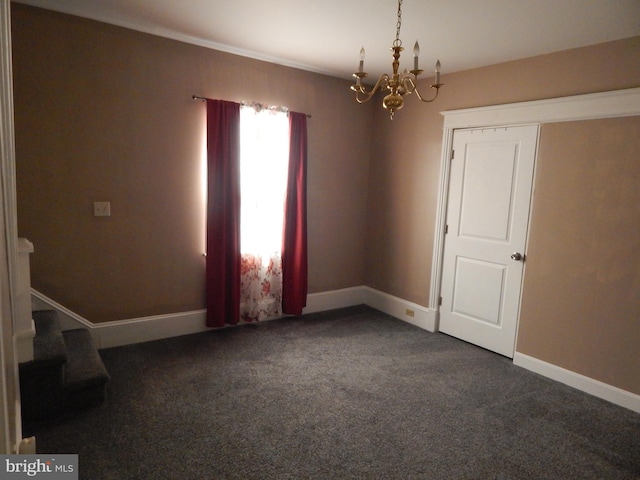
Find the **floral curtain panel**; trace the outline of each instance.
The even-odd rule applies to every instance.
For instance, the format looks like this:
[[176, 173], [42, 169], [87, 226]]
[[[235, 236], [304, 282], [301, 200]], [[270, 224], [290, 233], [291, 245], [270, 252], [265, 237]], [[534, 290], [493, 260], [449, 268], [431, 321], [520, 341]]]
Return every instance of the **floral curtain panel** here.
[[281, 312], [282, 292], [282, 264], [280, 255], [275, 253], [267, 257], [250, 254], [241, 254], [241, 317], [243, 321], [259, 321], [278, 316]]

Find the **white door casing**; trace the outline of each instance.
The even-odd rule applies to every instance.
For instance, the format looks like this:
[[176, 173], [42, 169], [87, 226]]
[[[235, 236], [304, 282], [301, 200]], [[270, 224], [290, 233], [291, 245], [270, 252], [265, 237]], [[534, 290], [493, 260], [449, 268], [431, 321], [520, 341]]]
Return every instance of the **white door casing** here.
[[0, 352], [0, 453], [14, 453], [21, 438], [20, 400], [19, 393], [17, 357], [15, 353], [15, 308], [16, 284], [15, 280], [17, 245], [17, 216], [15, 180], [14, 118], [13, 103], [10, 22], [10, 1], [0, 0], [0, 179]]
[[509, 357], [513, 357], [518, 319], [535, 159], [538, 134], [538, 126], [518, 126], [520, 127], [461, 130], [454, 132], [451, 165], [441, 288], [440, 331]]

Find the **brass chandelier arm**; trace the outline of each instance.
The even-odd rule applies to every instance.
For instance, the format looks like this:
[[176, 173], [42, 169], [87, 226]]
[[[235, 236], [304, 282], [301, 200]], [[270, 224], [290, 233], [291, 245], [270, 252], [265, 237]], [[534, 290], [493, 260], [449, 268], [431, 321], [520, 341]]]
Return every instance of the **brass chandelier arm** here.
[[[356, 84], [352, 85], [351, 88], [356, 94], [356, 101], [361, 104], [366, 102], [370, 100], [373, 96], [383, 85], [387, 84], [389, 80], [389, 76], [386, 74], [381, 75], [375, 85], [371, 90], [367, 92], [365, 88], [361, 85], [360, 81], [362, 77], [358, 76], [361, 74], [353, 74], [358, 77]], [[360, 94], [364, 95], [365, 97], [361, 99]]]
[[416, 87], [415, 92], [418, 98], [423, 102], [428, 103], [432, 102], [438, 97], [439, 89], [443, 84], [439, 84], [437, 85], [432, 85], [429, 87], [436, 90], [436, 91], [434, 96], [430, 99], [426, 99], [422, 97], [418, 89]]
[[435, 95], [429, 99], [425, 99], [420, 92], [416, 84], [413, 79], [409, 77], [404, 77], [403, 82], [408, 94], [415, 93], [419, 100], [425, 103], [429, 103], [434, 101], [438, 96], [439, 90], [444, 84], [438, 83], [440, 84], [433, 84], [429, 87], [436, 90]]

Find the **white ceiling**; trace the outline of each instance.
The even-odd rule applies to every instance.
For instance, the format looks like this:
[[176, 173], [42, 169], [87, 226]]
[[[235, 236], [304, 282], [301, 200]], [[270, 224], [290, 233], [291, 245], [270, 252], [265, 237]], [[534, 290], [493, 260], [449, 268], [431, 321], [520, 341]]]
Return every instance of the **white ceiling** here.
[[[372, 76], [391, 71], [391, 55], [389, 49], [395, 37], [398, 0], [87, 0], [18, 0], [19, 2], [101, 21], [224, 51], [348, 79], [357, 68], [361, 45], [366, 48], [365, 70]], [[421, 45], [420, 66], [430, 73], [437, 58], [441, 60], [443, 74], [536, 55], [640, 35], [640, 0], [405, 0], [402, 7], [403, 13], [401, 36], [405, 49], [400, 68], [412, 68], [412, 49], [416, 38]]]

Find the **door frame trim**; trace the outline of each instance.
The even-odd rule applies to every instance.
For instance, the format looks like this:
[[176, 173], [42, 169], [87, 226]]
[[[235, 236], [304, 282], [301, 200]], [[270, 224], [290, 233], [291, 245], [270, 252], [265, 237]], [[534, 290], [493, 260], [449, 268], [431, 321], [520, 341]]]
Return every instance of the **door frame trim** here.
[[15, 342], [17, 316], [15, 302], [17, 291], [16, 267], [18, 234], [17, 221], [17, 208], [15, 175], [15, 144], [11, 47], [11, 9], [9, 0], [0, 0], [0, 87], [0, 238], [0, 257], [0, 265], [0, 370], [0, 453], [7, 454], [16, 453], [22, 437], [18, 366]]
[[429, 310], [434, 312], [433, 323], [433, 331], [439, 331], [440, 310], [439, 303], [442, 276], [448, 191], [450, 172], [450, 160], [455, 129], [542, 124], [572, 121], [622, 117], [640, 115], [640, 87], [634, 88], [532, 101], [456, 110], [440, 112], [444, 117], [444, 122], [439, 187], [434, 238], [429, 301]]

